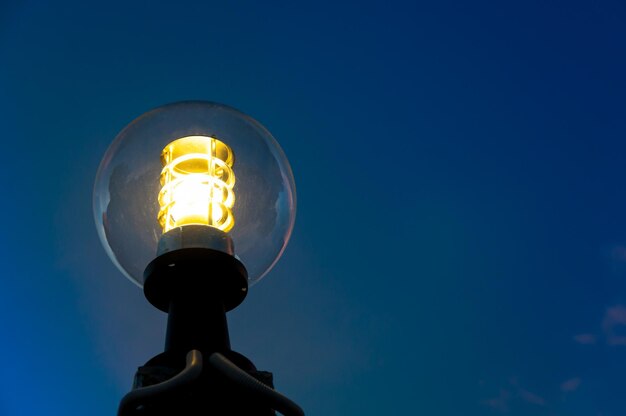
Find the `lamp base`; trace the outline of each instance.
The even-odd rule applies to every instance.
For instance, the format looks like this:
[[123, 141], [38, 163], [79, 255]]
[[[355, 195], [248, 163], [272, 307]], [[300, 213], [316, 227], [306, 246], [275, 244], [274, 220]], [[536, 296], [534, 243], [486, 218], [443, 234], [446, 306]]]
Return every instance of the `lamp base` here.
[[[294, 403], [273, 389], [271, 373], [259, 372], [247, 358], [231, 350], [225, 312], [238, 306], [247, 294], [247, 272], [239, 260], [225, 252], [204, 247], [186, 247], [161, 254], [150, 263], [144, 273], [144, 293], [148, 301], [157, 308], [168, 313], [168, 323], [164, 353], [158, 355], [137, 371], [132, 391], [123, 398], [118, 412], [118, 416], [194, 416], [207, 415], [238, 416], [242, 415], [259, 416], [275, 416], [273, 408], [286, 415], [303, 416], [302, 410]], [[209, 361], [210, 365], [203, 365], [203, 358]]]

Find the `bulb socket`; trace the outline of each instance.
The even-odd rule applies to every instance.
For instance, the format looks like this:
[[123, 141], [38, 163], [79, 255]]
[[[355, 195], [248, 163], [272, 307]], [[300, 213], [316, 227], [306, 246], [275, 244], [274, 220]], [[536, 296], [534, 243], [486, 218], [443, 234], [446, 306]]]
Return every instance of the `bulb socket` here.
[[173, 228], [162, 235], [158, 243], [157, 256], [173, 251], [188, 248], [204, 248], [219, 251], [234, 256], [234, 245], [232, 240], [227, 233], [217, 228], [205, 225], [197, 225], [191, 224]]

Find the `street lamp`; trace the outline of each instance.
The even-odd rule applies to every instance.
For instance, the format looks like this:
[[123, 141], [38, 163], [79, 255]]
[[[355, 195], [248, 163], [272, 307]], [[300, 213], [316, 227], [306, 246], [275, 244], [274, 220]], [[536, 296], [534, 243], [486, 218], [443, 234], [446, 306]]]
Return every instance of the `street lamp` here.
[[180, 102], [160, 107], [137, 118], [121, 131], [104, 156], [97, 173], [93, 199], [94, 214], [99, 236], [110, 258], [123, 274], [140, 287], [151, 304], [168, 314], [165, 351], [138, 369], [132, 391], [121, 401], [119, 415], [209, 415], [265, 415], [277, 410], [284, 414], [304, 414], [297, 405], [273, 390], [271, 373], [258, 371], [247, 358], [231, 350], [225, 313], [244, 301], [249, 287], [266, 275], [280, 257], [290, 237], [294, 222], [296, 206], [295, 185], [289, 164], [280, 146], [260, 123], [233, 108], [209, 102]]

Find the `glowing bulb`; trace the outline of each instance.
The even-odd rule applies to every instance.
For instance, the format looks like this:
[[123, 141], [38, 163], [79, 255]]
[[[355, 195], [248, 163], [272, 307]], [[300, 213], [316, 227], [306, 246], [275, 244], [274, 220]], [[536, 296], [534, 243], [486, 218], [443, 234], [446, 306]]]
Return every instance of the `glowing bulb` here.
[[162, 187], [158, 197], [160, 209], [157, 217], [164, 233], [174, 228], [186, 225], [206, 225], [227, 232], [234, 226], [233, 210], [235, 199], [233, 188], [235, 181], [235, 176], [232, 169], [234, 162], [234, 154], [229, 146], [213, 137], [201, 136], [188, 136], [176, 140], [166, 145], [161, 154], [162, 169], [160, 182]]

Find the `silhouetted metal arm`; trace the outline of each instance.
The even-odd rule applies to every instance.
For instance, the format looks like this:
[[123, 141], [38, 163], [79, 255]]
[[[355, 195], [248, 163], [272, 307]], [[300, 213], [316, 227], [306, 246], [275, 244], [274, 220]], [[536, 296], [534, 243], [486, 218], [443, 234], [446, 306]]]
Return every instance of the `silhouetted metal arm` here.
[[208, 363], [228, 379], [242, 388], [252, 395], [266, 402], [270, 407], [286, 416], [304, 416], [303, 410], [295, 403], [285, 396], [262, 383], [241, 369], [221, 354], [216, 352], [211, 355]]
[[140, 388], [134, 390], [125, 395], [122, 399], [118, 411], [118, 416], [133, 416], [141, 406], [174, 394], [194, 383], [201, 375], [203, 366], [202, 355], [199, 350], [191, 350], [186, 357], [186, 367], [178, 374], [168, 380], [158, 384]]

